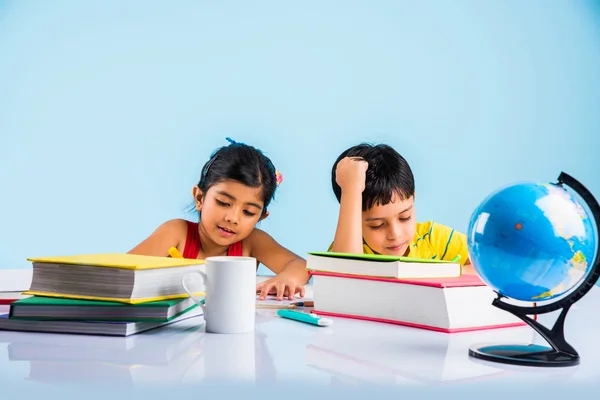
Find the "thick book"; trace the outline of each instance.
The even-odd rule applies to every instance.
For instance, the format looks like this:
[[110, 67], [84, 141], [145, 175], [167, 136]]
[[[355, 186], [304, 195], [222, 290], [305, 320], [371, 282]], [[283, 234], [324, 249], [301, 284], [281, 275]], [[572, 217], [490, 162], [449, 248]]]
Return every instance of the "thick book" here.
[[[29, 258], [33, 266], [33, 274], [30, 288], [23, 293], [30, 295], [119, 302], [133, 304], [168, 299], [188, 297], [181, 284], [182, 277], [189, 272], [195, 271], [205, 262], [201, 260], [147, 256], [116, 253], [118, 254], [94, 254], [57, 257]], [[204, 285], [200, 277], [196, 276], [188, 279], [188, 285], [195, 295], [204, 295]]]
[[438, 278], [405, 280], [388, 278], [349, 275], [312, 271], [313, 285], [314, 313], [326, 316], [336, 316], [396, 324], [448, 333], [519, 326], [525, 323], [513, 315], [492, 305], [493, 299], [498, 295], [476, 275], [463, 275], [457, 278]]
[[461, 263], [443, 260], [393, 256], [373, 254], [361, 254], [326, 252], [310, 252], [307, 257], [307, 270], [356, 275], [395, 278], [444, 278], [457, 277], [462, 274]]
[[96, 335], [121, 336], [128, 336], [160, 327], [189, 318], [193, 318], [202, 315], [202, 309], [198, 306], [189, 311], [181, 314], [178, 317], [166, 322], [148, 322], [144, 321], [140, 322], [112, 321], [80, 321], [58, 320], [29, 320], [9, 318], [8, 313], [0, 315], [0, 330], [53, 333], [66, 333]]
[[137, 304], [128, 304], [120, 302], [111, 302], [60, 298], [39, 296], [32, 296], [27, 298], [13, 302], [10, 308], [9, 317], [17, 319], [52, 320], [83, 320], [106, 321], [123, 321], [136, 322], [140, 321], [157, 322], [167, 322], [198, 305], [191, 298], [162, 300]]

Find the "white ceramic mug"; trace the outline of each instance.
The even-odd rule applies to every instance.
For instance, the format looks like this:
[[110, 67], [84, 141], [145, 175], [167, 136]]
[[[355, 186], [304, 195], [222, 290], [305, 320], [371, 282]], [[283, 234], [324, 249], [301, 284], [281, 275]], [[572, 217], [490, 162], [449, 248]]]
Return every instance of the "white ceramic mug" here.
[[[182, 286], [191, 298], [203, 309], [206, 326], [206, 332], [232, 334], [253, 332], [255, 327], [256, 283], [256, 259], [252, 257], [226, 256], [208, 257], [205, 261], [206, 273], [199, 270], [182, 276]], [[184, 281], [189, 275], [197, 273], [202, 277], [205, 287], [205, 299], [204, 303], [194, 296]]]

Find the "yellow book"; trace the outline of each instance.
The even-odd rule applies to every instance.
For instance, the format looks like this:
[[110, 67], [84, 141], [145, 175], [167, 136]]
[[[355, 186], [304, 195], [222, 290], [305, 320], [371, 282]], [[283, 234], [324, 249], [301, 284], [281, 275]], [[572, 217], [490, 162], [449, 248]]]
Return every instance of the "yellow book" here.
[[[189, 297], [180, 283], [185, 275], [196, 270], [205, 263], [205, 260], [136, 255], [130, 254], [110, 253], [106, 254], [92, 254], [28, 258], [33, 264], [33, 273], [31, 287], [23, 294], [32, 295], [104, 301], [112, 301], [136, 304], [160, 300]], [[204, 295], [204, 284], [198, 275], [186, 278], [186, 283], [197, 297]]]
[[[34, 296], [39, 296], [59, 298], [69, 299], [98, 301], [111, 302], [116, 302], [128, 304], [138, 304], [161, 301], [166, 300], [186, 298], [190, 296], [186, 293], [152, 297], [147, 297], [131, 299], [132, 298], [108, 297], [91, 296], [81, 295], [75, 295], [67, 293], [58, 293], [28, 290], [22, 293], [25, 295]], [[203, 291], [198, 291], [193, 293], [195, 297], [202, 297], [207, 294]]]
[[66, 264], [118, 268], [139, 270], [161, 268], [177, 267], [204, 264], [205, 260], [164, 257], [149, 256], [130, 254], [109, 253], [105, 254], [90, 254], [66, 256], [28, 258], [27, 260], [36, 263]]

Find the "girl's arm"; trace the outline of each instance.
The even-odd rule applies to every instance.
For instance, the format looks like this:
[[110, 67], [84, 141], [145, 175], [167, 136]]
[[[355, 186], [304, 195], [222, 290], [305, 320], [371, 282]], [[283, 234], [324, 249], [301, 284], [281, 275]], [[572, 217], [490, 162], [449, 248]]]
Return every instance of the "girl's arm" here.
[[168, 250], [172, 247], [176, 247], [181, 253], [182, 249], [179, 248], [179, 239], [182, 228], [185, 232], [187, 228], [185, 220], [173, 219], [161, 224], [152, 234], [128, 252], [128, 254], [132, 254], [167, 257], [169, 254]]
[[247, 240], [250, 250], [250, 256], [256, 258], [259, 262], [263, 264], [277, 275], [270, 279], [257, 285], [257, 290], [261, 289], [261, 299], [264, 299], [268, 293], [276, 291], [278, 299], [281, 299], [285, 292], [291, 300], [297, 291], [302, 297], [304, 294], [304, 286], [311, 277], [306, 269], [306, 261], [302, 258], [285, 248], [278, 243], [269, 235], [265, 232], [259, 229], [255, 229]]

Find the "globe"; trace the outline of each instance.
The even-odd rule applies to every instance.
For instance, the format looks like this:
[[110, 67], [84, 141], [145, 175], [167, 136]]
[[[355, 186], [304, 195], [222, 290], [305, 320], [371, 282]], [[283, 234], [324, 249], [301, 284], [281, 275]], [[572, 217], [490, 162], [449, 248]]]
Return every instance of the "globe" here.
[[597, 235], [594, 224], [594, 217], [562, 186], [550, 183], [521, 182], [502, 187], [485, 198], [472, 214], [468, 230], [468, 251], [472, 264], [482, 280], [499, 294], [508, 298], [528, 302], [542, 302], [556, 298], [577, 287], [592, 269], [597, 245]]
[[[474, 345], [469, 348], [469, 356], [480, 360], [528, 366], [539, 366], [552, 367], [577, 365], [580, 359], [578, 352], [565, 338], [564, 327], [566, 316], [572, 305], [584, 297], [600, 278], [600, 249], [597, 244], [597, 230], [600, 225], [600, 205], [591, 192], [575, 178], [561, 171], [556, 183], [542, 183], [526, 182], [513, 184], [500, 188], [485, 198], [472, 214], [469, 224], [467, 239], [469, 256], [475, 269], [484, 282], [497, 291], [497, 297], [492, 301], [492, 305], [517, 317], [529, 325], [548, 343], [550, 347], [537, 344], [484, 344]], [[552, 312], [561, 310], [552, 327], [547, 327], [537, 320], [538, 315]], [[565, 188], [570, 188], [583, 202], [585, 209]], [[506, 298], [521, 300], [527, 304], [511, 304]]]

